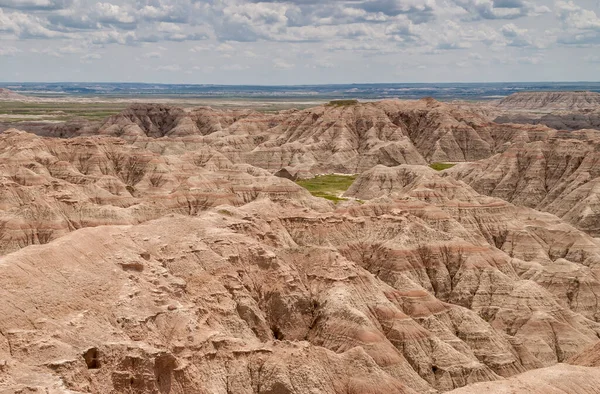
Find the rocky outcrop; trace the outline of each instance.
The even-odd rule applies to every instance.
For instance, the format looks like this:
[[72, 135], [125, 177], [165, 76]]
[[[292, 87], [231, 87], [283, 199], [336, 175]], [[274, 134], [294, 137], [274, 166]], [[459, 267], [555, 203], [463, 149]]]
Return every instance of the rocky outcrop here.
[[[536, 283], [518, 279], [507, 257], [484, 258], [486, 247], [465, 243], [456, 249], [451, 233], [443, 233], [404, 213], [368, 214], [384, 207], [364, 206], [348, 215], [293, 211], [278, 215], [276, 206], [266, 200], [238, 208], [224, 207], [196, 218], [179, 216], [135, 226], [114, 226], [79, 230], [47, 245], [27, 248], [4, 257], [0, 272], [3, 303], [0, 327], [9, 353], [5, 353], [9, 372], [23, 366], [43, 366], [19, 378], [18, 387], [35, 387], [42, 373], [76, 392], [163, 392], [165, 386], [172, 392], [257, 392], [276, 390], [293, 393], [313, 390], [388, 393], [444, 391], [479, 381], [498, 380], [576, 353], [600, 331], [600, 326], [569, 311]], [[554, 325], [562, 331], [551, 339], [546, 335]], [[560, 348], [559, 353], [545, 351], [544, 342]], [[495, 314], [478, 310], [483, 307], [499, 308]], [[443, 267], [455, 277], [435, 274]], [[419, 234], [419, 238], [406, 242], [408, 234]], [[520, 314], [531, 322], [522, 327]], [[515, 296], [522, 309], [508, 301]]]
[[426, 99], [415, 101], [388, 100], [380, 102], [343, 105], [326, 105], [299, 111], [293, 110], [270, 114], [247, 111], [219, 111], [208, 108], [185, 110], [173, 107], [152, 105], [138, 105], [108, 119], [100, 128], [99, 133], [116, 136], [138, 142], [147, 137], [161, 137], [194, 139], [219, 151], [232, 161], [248, 163], [275, 173], [285, 168], [290, 173], [312, 174], [333, 172], [359, 173], [379, 164], [390, 166], [402, 164], [424, 164], [428, 161], [467, 161], [481, 159], [502, 151], [515, 142], [532, 141], [548, 138], [552, 131], [542, 126], [502, 125], [489, 122], [487, 118], [461, 107]]
[[505, 124], [525, 124], [542, 125], [559, 130], [565, 130], [600, 129], [600, 93], [588, 92], [525, 92], [514, 94], [500, 101], [495, 108], [501, 112], [494, 117], [494, 122]]
[[168, 139], [190, 148], [192, 143], [198, 146], [209, 146], [223, 154], [234, 163], [246, 163], [275, 173], [284, 169], [289, 173], [303, 177], [324, 173], [359, 173], [377, 165], [394, 166], [402, 164], [421, 164], [438, 161], [462, 162], [482, 159], [505, 150], [514, 143], [537, 141], [549, 138], [555, 131], [539, 125], [498, 124], [493, 122], [478, 107], [441, 103], [431, 99], [412, 101], [389, 100], [369, 103], [349, 103], [342, 105], [324, 105], [303, 110], [288, 110], [275, 113], [264, 113], [248, 110], [217, 110], [207, 107], [186, 109], [160, 104], [134, 104], [119, 114], [110, 117], [100, 124], [75, 119], [65, 124], [51, 124], [25, 123], [20, 126], [39, 135], [66, 138], [81, 136], [105, 135], [122, 138], [131, 143], [146, 145], [157, 139]]
[[591, 129], [600, 130], [600, 110], [591, 110], [582, 112], [562, 112], [547, 114], [540, 116], [529, 114], [507, 114], [497, 117], [494, 121], [498, 123], [513, 123], [543, 125], [559, 130], [572, 130]]
[[567, 110], [580, 110], [591, 109], [595, 110], [600, 108], [600, 93], [586, 91], [582, 92], [562, 91], [554, 92], [525, 92], [515, 93], [503, 99], [498, 103], [498, 107], [503, 109], [518, 110], [540, 110], [544, 111]]
[[[246, 203], [218, 205], [188, 216], [166, 210], [159, 219], [136, 224], [81, 228], [43, 245], [29, 246], [1, 258], [0, 267], [0, 357], [6, 377], [0, 383], [7, 390], [51, 390], [82, 393], [184, 393], [323, 392], [424, 393], [443, 392], [482, 382], [527, 385], [531, 374], [546, 376], [546, 367], [556, 371], [598, 341], [600, 314], [596, 294], [600, 294], [600, 243], [551, 215], [479, 194], [465, 184], [420, 166], [402, 166], [387, 169], [380, 166], [360, 176], [347, 194], [365, 197], [365, 202], [347, 201], [337, 207], [302, 194], [249, 199]], [[12, 153], [15, 160], [42, 150], [49, 141], [30, 135], [10, 132], [8, 137], [24, 139]], [[214, 151], [197, 159], [205, 165], [192, 171], [217, 170], [228, 161]], [[188, 153], [153, 159], [174, 171]], [[579, 366], [568, 373], [577, 381], [595, 382], [594, 374]], [[122, 139], [70, 139], [69, 144], [109, 142], [117, 147]], [[63, 166], [60, 179], [87, 179]], [[548, 381], [544, 387], [569, 388], [566, 382]], [[39, 178], [28, 175], [25, 188], [35, 188]], [[577, 385], [584, 393], [596, 386]], [[375, 194], [363, 194], [373, 186]]]
[[13, 250], [33, 244], [43, 244], [76, 229], [101, 225], [139, 223], [171, 213], [194, 215], [213, 206], [224, 204], [239, 206], [254, 200], [267, 197], [315, 207], [329, 205], [323, 200], [313, 199], [306, 190], [288, 180], [273, 176], [266, 171], [246, 164], [234, 164], [218, 152], [207, 148], [175, 155], [162, 155], [130, 145], [117, 138], [76, 138], [65, 140], [41, 138], [31, 134], [13, 130], [0, 135], [0, 234], [0, 251]]
[[30, 100], [28, 97], [14, 92], [8, 89], [4, 88], [0, 88], [0, 101], [26, 101]]
[[598, 393], [598, 387], [600, 387], [600, 369], [596, 368], [575, 367], [568, 365], [559, 365], [528, 372], [505, 381], [498, 382], [480, 383], [463, 388], [451, 391], [450, 394], [475, 394], [483, 392], [496, 393], [527, 394], [561, 394], [565, 393], [578, 394]]
[[[135, 106], [103, 123], [100, 135], [53, 139], [13, 130], [0, 134], [0, 311], [0, 392], [97, 393], [411, 393], [495, 391], [595, 393], [600, 379], [596, 354], [600, 335], [600, 241], [595, 238], [597, 133], [590, 130], [567, 133], [536, 126], [497, 125], [479, 114], [431, 100], [332, 105], [268, 115], [247, 111], [216, 111], [209, 108], [185, 109], [162, 106]], [[361, 172], [338, 205], [315, 197], [291, 181], [321, 172]], [[428, 160], [482, 160], [438, 172], [426, 166]]]
[[581, 352], [569, 360], [569, 364], [591, 367], [600, 367], [600, 342], [598, 342], [593, 345], [585, 349]]
[[597, 189], [599, 182], [598, 160], [599, 134], [593, 130], [589, 132], [570, 133], [568, 139], [559, 138], [548, 141], [513, 146], [503, 153], [478, 162], [461, 164], [445, 172], [445, 175], [464, 181], [481, 193], [503, 199], [521, 205], [553, 213], [578, 227], [594, 235], [600, 234], [600, 221]]
[[167, 136], [171, 137], [200, 136], [223, 132], [227, 135], [240, 133], [245, 134], [253, 134], [264, 132], [275, 125], [281, 115], [270, 115], [248, 110], [214, 110], [209, 107], [202, 107], [191, 109], [185, 109], [167, 105], [151, 104], [134, 104], [119, 114], [109, 117], [103, 124], [96, 133], [126, 138], [147, 137], [158, 138]]

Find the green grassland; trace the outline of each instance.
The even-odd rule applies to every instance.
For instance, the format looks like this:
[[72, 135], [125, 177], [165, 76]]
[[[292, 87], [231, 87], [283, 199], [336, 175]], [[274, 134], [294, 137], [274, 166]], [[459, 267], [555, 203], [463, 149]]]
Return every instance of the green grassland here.
[[46, 103], [34, 102], [0, 102], [0, 121], [7, 122], [34, 121], [67, 121], [76, 118], [83, 118], [92, 121], [98, 121], [120, 112], [127, 107], [128, 103], [90, 103], [50, 102]]
[[432, 163], [428, 166], [431, 166], [429, 167], [437, 171], [441, 171], [444, 170], [451, 168], [455, 166], [455, 164], [448, 163], [444, 163], [436, 162], [437, 163]]
[[355, 105], [359, 103], [359, 101], [354, 99], [347, 99], [343, 100], [333, 100], [328, 103], [327, 106], [336, 106], [340, 107], [345, 106], [350, 106]]
[[331, 174], [329, 175], [322, 175], [309, 179], [296, 181], [296, 183], [309, 191], [313, 196], [327, 199], [336, 203], [347, 200], [346, 198], [338, 197], [349, 188], [356, 178], [356, 175], [335, 175]]

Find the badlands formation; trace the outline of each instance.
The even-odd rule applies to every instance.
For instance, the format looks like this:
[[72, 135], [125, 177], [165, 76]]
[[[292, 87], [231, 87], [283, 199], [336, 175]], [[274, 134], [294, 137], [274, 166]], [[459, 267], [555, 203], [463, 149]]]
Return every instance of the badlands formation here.
[[[345, 393], [362, 394], [415, 393], [600, 393], [600, 265], [599, 140], [597, 130], [559, 131], [542, 125], [498, 124], [476, 110], [426, 99], [314, 107], [268, 114], [245, 110], [221, 111], [205, 107], [188, 109], [158, 105], [136, 105], [97, 124], [85, 122], [34, 129], [38, 135], [13, 128], [0, 134], [0, 393], [281, 394]], [[292, 181], [325, 173], [359, 174], [338, 204], [314, 196]], [[428, 167], [431, 162], [464, 162], [440, 173]]]
[[600, 131], [600, 93], [590, 92], [523, 92], [514, 94], [500, 101], [495, 108], [500, 111], [495, 121], [501, 123], [541, 124], [555, 129], [564, 130], [595, 129]]

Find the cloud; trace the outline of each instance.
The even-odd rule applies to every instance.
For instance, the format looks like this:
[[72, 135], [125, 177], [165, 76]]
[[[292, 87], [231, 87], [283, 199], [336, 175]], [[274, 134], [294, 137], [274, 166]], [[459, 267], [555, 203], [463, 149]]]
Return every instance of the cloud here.
[[[56, 57], [52, 60], [68, 71], [73, 59], [105, 65], [97, 70], [122, 70], [110, 66], [116, 62], [130, 65], [129, 75], [151, 78], [169, 75], [167, 71], [196, 72], [211, 78], [223, 78], [228, 84], [246, 78], [277, 78], [285, 75], [303, 77], [322, 75], [338, 82], [385, 77], [396, 78], [397, 64], [410, 65], [410, 70], [405, 67], [402, 75], [417, 75], [420, 66], [426, 63], [428, 72], [451, 69], [446, 65], [460, 63], [466, 70], [485, 63], [487, 67], [501, 66], [494, 56], [507, 59], [512, 66], [559, 61], [567, 56], [582, 64], [593, 64], [583, 59], [585, 55], [600, 52], [600, 3], [592, 0], [0, 0], [0, 56], [11, 56], [9, 64], [25, 64], [34, 49], [40, 55]], [[271, 65], [272, 70], [294, 69], [294, 73], [265, 73], [260, 64]], [[391, 65], [389, 74], [383, 65]], [[497, 69], [504, 76], [509, 71]], [[23, 70], [11, 70], [11, 75]]]
[[0, 56], [14, 56], [19, 53], [22, 52], [21, 50], [15, 47], [11, 46], [7, 46], [5, 47], [0, 47]]
[[455, 4], [467, 11], [468, 15], [467, 19], [475, 20], [484, 19], [492, 20], [497, 19], [514, 19], [536, 14], [551, 11], [546, 7], [538, 7], [529, 2], [520, 0], [453, 0]]
[[38, 17], [19, 12], [5, 13], [1, 7], [0, 9], [0, 32], [8, 33], [22, 39], [31, 39], [35, 38], [39, 39], [56, 38], [63, 36], [59, 33], [48, 29], [44, 20]]
[[295, 65], [288, 62], [282, 59], [275, 59], [273, 63], [273, 68], [279, 70], [287, 70], [291, 69], [295, 67]]
[[584, 61], [588, 63], [595, 64], [600, 64], [600, 55], [589, 55], [584, 57]]
[[572, 1], [556, 1], [556, 13], [557, 17], [561, 23], [562, 29], [557, 39], [558, 43], [566, 45], [579, 45], [583, 46], [596, 44], [600, 43], [600, 17], [592, 10], [585, 9], [577, 5]]
[[178, 1], [173, 4], [166, 1], [162, 1], [154, 2], [154, 4], [147, 4], [148, 1], [139, 1], [135, 8], [137, 10], [136, 14], [141, 18], [147, 21], [151, 21], [175, 23], [185, 23], [189, 21], [193, 14], [193, 5], [184, 1]]
[[160, 66], [156, 68], [156, 71], [163, 71], [174, 72], [181, 71], [181, 66], [177, 64], [169, 64], [171, 65], [166, 65]]
[[591, 30], [600, 31], [600, 19], [594, 11], [585, 9], [579, 6], [575, 5], [573, 1], [558, 1], [556, 4], [557, 14], [562, 23], [568, 28], [572, 28], [580, 30]]
[[160, 58], [162, 57], [162, 53], [160, 52], [149, 52], [142, 55], [142, 57], [146, 59], [155, 58]]
[[80, 62], [86, 64], [92, 63], [94, 60], [98, 60], [102, 58], [102, 55], [101, 55], [97, 53], [90, 53], [80, 57]]
[[245, 70], [249, 68], [250, 67], [246, 65], [236, 64], [228, 64], [223, 66], [223, 69], [229, 71], [240, 71]]
[[115, 4], [109, 3], [102, 3], [98, 2], [95, 6], [92, 12], [100, 23], [107, 24], [113, 24], [123, 26], [131, 26], [135, 25], [136, 21], [135, 17], [129, 13], [125, 8]]
[[435, 19], [436, 2], [433, 0], [370, 0], [368, 1], [362, 1], [354, 5], [354, 7], [359, 8], [371, 13], [381, 13], [388, 16], [406, 15], [412, 22], [419, 23], [429, 22]]
[[92, 44], [99, 45], [108, 45], [112, 44], [129, 45], [135, 45], [139, 42], [137, 36], [135, 32], [123, 32], [112, 30], [107, 31], [98, 31], [92, 33], [87, 37]]
[[64, 9], [69, 7], [73, 4], [73, 0], [0, 0], [0, 8], [23, 10], [27, 11], [38, 10], [53, 10]]
[[538, 47], [538, 45], [532, 42], [528, 34], [528, 29], [522, 29], [518, 28], [514, 23], [510, 23], [502, 26], [501, 31], [503, 35], [507, 40], [507, 45], [511, 46], [520, 47]]

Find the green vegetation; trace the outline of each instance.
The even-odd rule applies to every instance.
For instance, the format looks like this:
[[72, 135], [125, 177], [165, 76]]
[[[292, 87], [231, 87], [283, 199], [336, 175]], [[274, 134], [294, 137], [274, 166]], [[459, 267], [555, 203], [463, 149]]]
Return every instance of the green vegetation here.
[[432, 163], [428, 166], [431, 166], [429, 167], [437, 171], [440, 171], [451, 168], [456, 165], [451, 163], [447, 163], [435, 162], [437, 163]]
[[356, 178], [355, 175], [331, 175], [323, 175], [308, 179], [295, 182], [309, 191], [313, 196], [327, 199], [336, 203], [347, 200], [346, 198], [338, 197], [349, 188]]
[[228, 210], [224, 209], [220, 209], [222, 210], [218, 210], [217, 212], [222, 215], [226, 216], [230, 216], [230, 217], [234, 216], [234, 214]]
[[84, 118], [93, 121], [103, 120], [107, 117], [121, 112], [129, 104], [116, 102], [96, 103], [56, 102], [0, 102], [0, 122], [39, 121], [67, 121], [76, 118]]
[[333, 100], [331, 101], [326, 105], [331, 106], [348, 106], [355, 105], [359, 103], [359, 101], [354, 99], [348, 99], [344, 100]]

